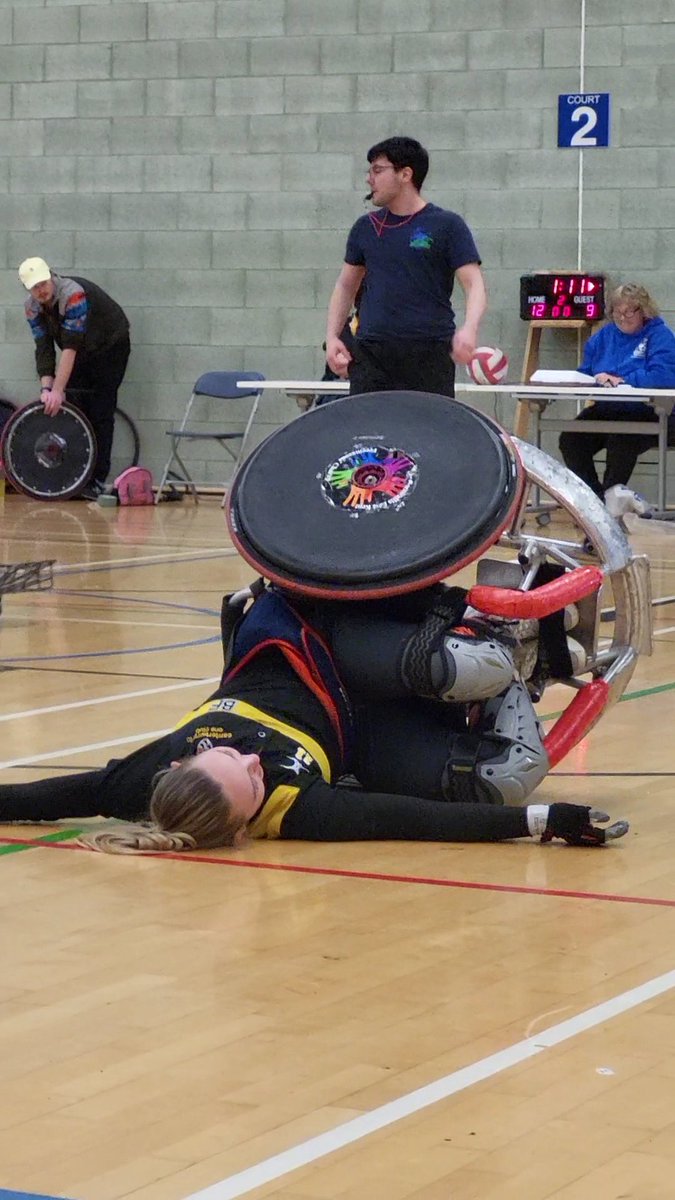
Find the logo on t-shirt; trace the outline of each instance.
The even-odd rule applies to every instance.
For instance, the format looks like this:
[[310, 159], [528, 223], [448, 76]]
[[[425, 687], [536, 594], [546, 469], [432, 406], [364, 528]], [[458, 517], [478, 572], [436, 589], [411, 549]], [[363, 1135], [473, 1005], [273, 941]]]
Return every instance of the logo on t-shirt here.
[[280, 763], [282, 768], [291, 772], [296, 776], [299, 776], [301, 772], [309, 772], [311, 763], [313, 762], [311, 755], [304, 748], [299, 746], [296, 750], [294, 755], [289, 755], [288, 760]]
[[639, 343], [635, 349], [633, 353], [632, 357], [637, 358], [644, 358], [646, 354], [647, 344], [647, 338], [643, 338]]
[[428, 250], [432, 248], [433, 238], [423, 228], [417, 227], [412, 230], [409, 244], [410, 248], [421, 250]]

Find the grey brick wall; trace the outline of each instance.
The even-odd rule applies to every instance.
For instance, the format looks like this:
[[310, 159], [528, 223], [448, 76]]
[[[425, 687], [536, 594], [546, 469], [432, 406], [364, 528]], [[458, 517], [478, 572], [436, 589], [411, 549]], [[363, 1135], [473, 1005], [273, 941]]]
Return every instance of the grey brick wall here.
[[[580, 0], [308, 0], [21, 0], [0, 4], [0, 390], [20, 402], [34, 395], [33, 359], [15, 268], [24, 256], [42, 253], [56, 269], [89, 275], [116, 296], [131, 315], [134, 351], [121, 401], [140, 421], [144, 460], [157, 472], [165, 455], [164, 427], [179, 414], [193, 378], [206, 369], [262, 369], [270, 378], [320, 374], [325, 309], [351, 223], [363, 210], [365, 151], [374, 141], [399, 131], [418, 137], [432, 152], [426, 196], [466, 215], [481, 248], [491, 301], [482, 340], [501, 344], [512, 360], [511, 377], [519, 378], [526, 331], [518, 316], [518, 276], [543, 267], [574, 267], [577, 253], [577, 152], [555, 148], [557, 94], [579, 87]], [[675, 316], [675, 0], [588, 0], [585, 90], [612, 92], [612, 147], [584, 155], [583, 265], [617, 281], [633, 276], [650, 286], [668, 318]], [[294, 401], [266, 395], [255, 438], [296, 413]], [[574, 365], [577, 340], [562, 333], [545, 335], [544, 356], [549, 364]], [[193, 466], [202, 476], [218, 477], [211, 451]], [[513, 416], [504, 404], [498, 412], [507, 425]], [[647, 468], [637, 480], [652, 488]]]

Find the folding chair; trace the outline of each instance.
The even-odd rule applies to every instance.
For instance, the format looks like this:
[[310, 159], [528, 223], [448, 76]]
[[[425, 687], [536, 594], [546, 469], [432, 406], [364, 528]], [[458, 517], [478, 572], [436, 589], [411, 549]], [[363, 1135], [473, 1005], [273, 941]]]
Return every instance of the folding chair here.
[[[237, 381], [249, 381], [253, 384], [266, 378], [258, 372], [234, 371], [213, 371], [202, 374], [193, 386], [180, 426], [166, 431], [171, 440], [171, 453], [166, 463], [156, 494], [156, 503], [161, 500], [167, 481], [186, 485], [198, 504], [197, 486], [181, 457], [180, 442], [217, 441], [233, 461], [232, 478], [236, 472], [243, 458], [249, 434], [258, 406], [261, 390], [253, 386], [246, 388], [237, 387]], [[248, 415], [244, 425], [231, 430], [200, 431], [189, 427], [190, 418], [194, 420], [193, 405], [198, 397], [233, 401], [232, 410], [238, 419], [242, 401], [248, 398], [250, 402]], [[225, 493], [230, 480], [224, 482]]]

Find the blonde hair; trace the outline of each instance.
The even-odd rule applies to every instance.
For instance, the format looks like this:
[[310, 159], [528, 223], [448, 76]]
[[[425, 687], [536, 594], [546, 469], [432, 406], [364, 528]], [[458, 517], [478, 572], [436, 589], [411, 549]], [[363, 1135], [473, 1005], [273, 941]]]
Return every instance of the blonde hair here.
[[242, 818], [233, 814], [231, 804], [221, 786], [194, 765], [194, 758], [181, 761], [180, 765], [160, 772], [155, 776], [150, 804], [150, 822], [122, 824], [83, 835], [77, 842], [88, 848], [112, 854], [132, 854], [174, 852], [234, 845], [245, 828]]
[[646, 288], [636, 283], [627, 283], [618, 286], [611, 292], [609, 302], [609, 314], [611, 315], [618, 304], [624, 302], [632, 304], [636, 309], [640, 310], [646, 321], [659, 315], [659, 309]]

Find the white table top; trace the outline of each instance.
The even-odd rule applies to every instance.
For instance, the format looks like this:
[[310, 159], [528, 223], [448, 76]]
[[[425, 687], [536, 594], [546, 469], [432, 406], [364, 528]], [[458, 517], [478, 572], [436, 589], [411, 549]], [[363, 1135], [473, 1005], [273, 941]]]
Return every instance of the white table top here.
[[[620, 399], [631, 400], [643, 400], [654, 396], [675, 398], [675, 389], [645, 389], [616, 386], [607, 388], [601, 386], [522, 384], [479, 385], [474, 383], [455, 383], [456, 392], [485, 394], [502, 393], [525, 398], [538, 396], [557, 399], [572, 396], [590, 396], [607, 401]], [[290, 394], [318, 393], [323, 394], [348, 394], [349, 381], [263, 380], [256, 385], [262, 390], [280, 390]], [[251, 388], [250, 380], [242, 380], [236, 385], [243, 388]]]

